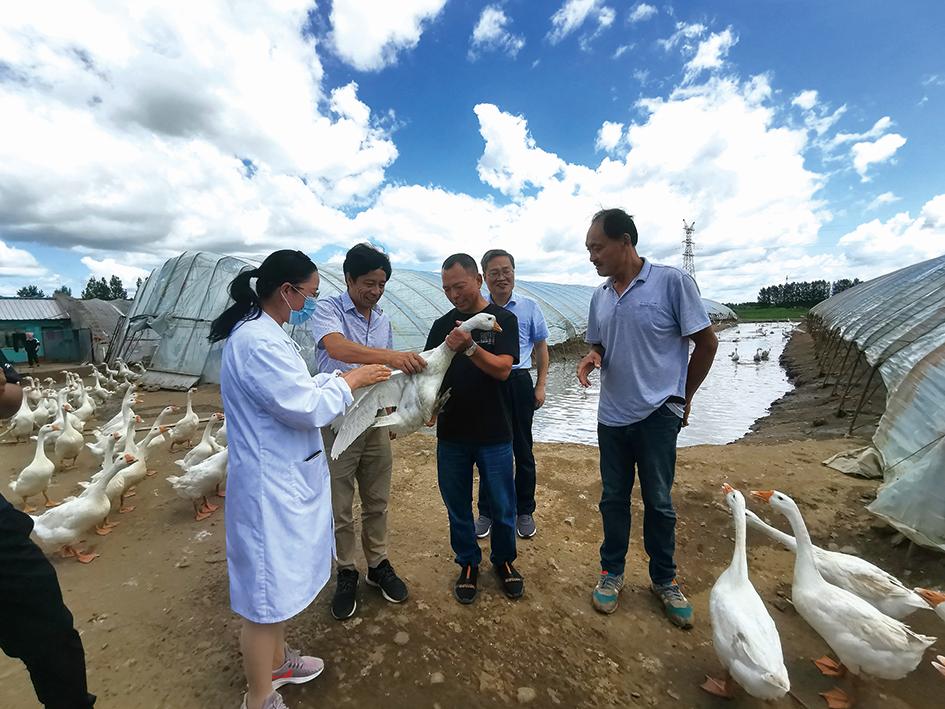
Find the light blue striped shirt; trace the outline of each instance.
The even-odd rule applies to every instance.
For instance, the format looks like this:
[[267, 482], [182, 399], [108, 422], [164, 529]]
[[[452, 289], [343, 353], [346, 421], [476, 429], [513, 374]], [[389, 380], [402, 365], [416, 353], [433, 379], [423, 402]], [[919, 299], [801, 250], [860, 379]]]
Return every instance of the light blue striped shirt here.
[[[518, 296], [513, 292], [509, 300], [503, 307], [513, 313], [518, 318], [519, 336], [519, 360], [517, 364], [513, 365], [513, 369], [531, 369], [531, 357], [535, 344], [547, 340], [549, 333], [545, 319], [538, 303], [534, 300], [526, 296]], [[493, 304], [492, 295], [488, 294], [488, 301]]]
[[601, 390], [598, 409], [598, 422], [608, 426], [624, 426], [643, 420], [665, 403], [681, 417], [683, 412], [682, 404], [667, 402], [672, 396], [684, 401], [689, 357], [689, 336], [710, 326], [710, 321], [695, 282], [688, 274], [674, 267], [652, 264], [646, 259], [640, 272], [623, 293], [615, 293], [612, 278], [595, 290], [590, 303], [586, 343], [604, 346], [601, 373]]
[[377, 305], [372, 310], [370, 321], [357, 310], [347, 291], [338, 295], [323, 297], [318, 300], [316, 311], [310, 322], [310, 328], [316, 344], [316, 360], [319, 373], [329, 373], [336, 370], [347, 371], [359, 365], [339, 361], [331, 358], [321, 341], [325, 336], [332, 333], [338, 333], [348, 340], [369, 347], [379, 349], [393, 349], [393, 335], [389, 317]]

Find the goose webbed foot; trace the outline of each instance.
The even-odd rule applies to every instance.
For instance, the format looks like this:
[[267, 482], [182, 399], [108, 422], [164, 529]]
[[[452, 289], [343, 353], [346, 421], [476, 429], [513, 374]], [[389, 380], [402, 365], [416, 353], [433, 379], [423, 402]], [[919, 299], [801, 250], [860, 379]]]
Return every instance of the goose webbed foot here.
[[721, 680], [707, 675], [706, 681], [699, 687], [708, 693], [722, 698], [731, 699], [734, 697], [734, 691], [735, 687], [730, 675], [726, 672]]
[[842, 677], [846, 675], [847, 669], [841, 664], [829, 657], [825, 656], [813, 661], [814, 663], [824, 676], [833, 677]]

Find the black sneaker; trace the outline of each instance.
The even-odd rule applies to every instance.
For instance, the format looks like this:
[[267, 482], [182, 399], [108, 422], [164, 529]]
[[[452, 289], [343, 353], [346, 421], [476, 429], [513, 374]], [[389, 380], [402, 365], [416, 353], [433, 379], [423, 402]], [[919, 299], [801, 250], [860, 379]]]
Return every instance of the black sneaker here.
[[454, 586], [454, 595], [459, 602], [463, 604], [470, 604], [476, 599], [477, 591], [478, 566], [468, 564], [462, 567], [461, 573]]
[[356, 597], [359, 577], [358, 571], [351, 569], [339, 569], [337, 573], [337, 584], [331, 607], [331, 613], [336, 620], [344, 620], [354, 615], [357, 607]]
[[504, 591], [507, 597], [514, 599], [521, 598], [524, 594], [524, 582], [523, 578], [515, 569], [510, 562], [503, 562], [502, 564], [493, 567], [502, 585]]
[[369, 586], [379, 588], [384, 598], [388, 601], [394, 603], [400, 603], [406, 600], [408, 596], [408, 591], [406, 585], [396, 574], [389, 561], [385, 559], [376, 567], [369, 567], [366, 581]]

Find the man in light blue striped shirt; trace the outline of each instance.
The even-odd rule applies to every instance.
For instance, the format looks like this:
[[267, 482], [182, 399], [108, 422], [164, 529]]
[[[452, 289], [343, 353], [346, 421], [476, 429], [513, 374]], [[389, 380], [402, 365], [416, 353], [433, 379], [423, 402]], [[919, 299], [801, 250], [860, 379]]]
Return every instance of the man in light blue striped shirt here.
[[[481, 262], [485, 283], [489, 291], [489, 301], [512, 312], [518, 318], [520, 358], [503, 387], [512, 421], [517, 507], [516, 529], [518, 536], [524, 539], [533, 537], [537, 530], [534, 518], [535, 509], [536, 467], [533, 451], [532, 427], [534, 412], [544, 404], [549, 361], [547, 341], [548, 329], [541, 309], [536, 301], [521, 294], [514, 293], [515, 277], [515, 262], [512, 254], [500, 249], [492, 249], [484, 255]], [[476, 525], [476, 534], [481, 538], [489, 534], [491, 527], [490, 499], [486, 487], [480, 483], [478, 503], [479, 516]], [[530, 372], [533, 353], [538, 376], [533, 384]]]
[[[630, 538], [631, 509], [630, 500], [635, 477], [639, 479], [644, 506], [643, 525], [644, 546], [649, 559], [650, 588], [663, 604], [667, 617], [677, 626], [692, 627], [693, 609], [676, 582], [675, 545], [676, 515], [670, 495], [675, 473], [677, 436], [682, 426], [687, 425], [692, 399], [711, 367], [718, 345], [694, 278], [679, 269], [653, 263], [637, 254], [638, 235], [632, 217], [621, 209], [607, 209], [594, 215], [585, 242], [592, 264], [607, 281], [595, 290], [590, 305], [586, 340], [591, 349], [577, 367], [578, 381], [588, 387], [588, 374], [595, 369], [601, 370], [601, 390], [598, 413], [598, 438], [602, 492], [599, 506], [605, 536], [600, 550], [601, 574], [592, 595], [594, 607], [603, 614], [616, 611]], [[690, 356], [690, 341], [695, 346]]]

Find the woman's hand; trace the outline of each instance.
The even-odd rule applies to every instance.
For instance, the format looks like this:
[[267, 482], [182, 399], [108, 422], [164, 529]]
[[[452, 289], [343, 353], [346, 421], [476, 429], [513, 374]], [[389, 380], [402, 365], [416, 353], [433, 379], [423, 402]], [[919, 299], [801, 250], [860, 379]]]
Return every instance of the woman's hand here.
[[354, 368], [342, 374], [341, 376], [353, 391], [363, 387], [368, 386], [387, 380], [391, 375], [391, 370], [384, 365], [373, 364], [371, 365], [365, 365]]

